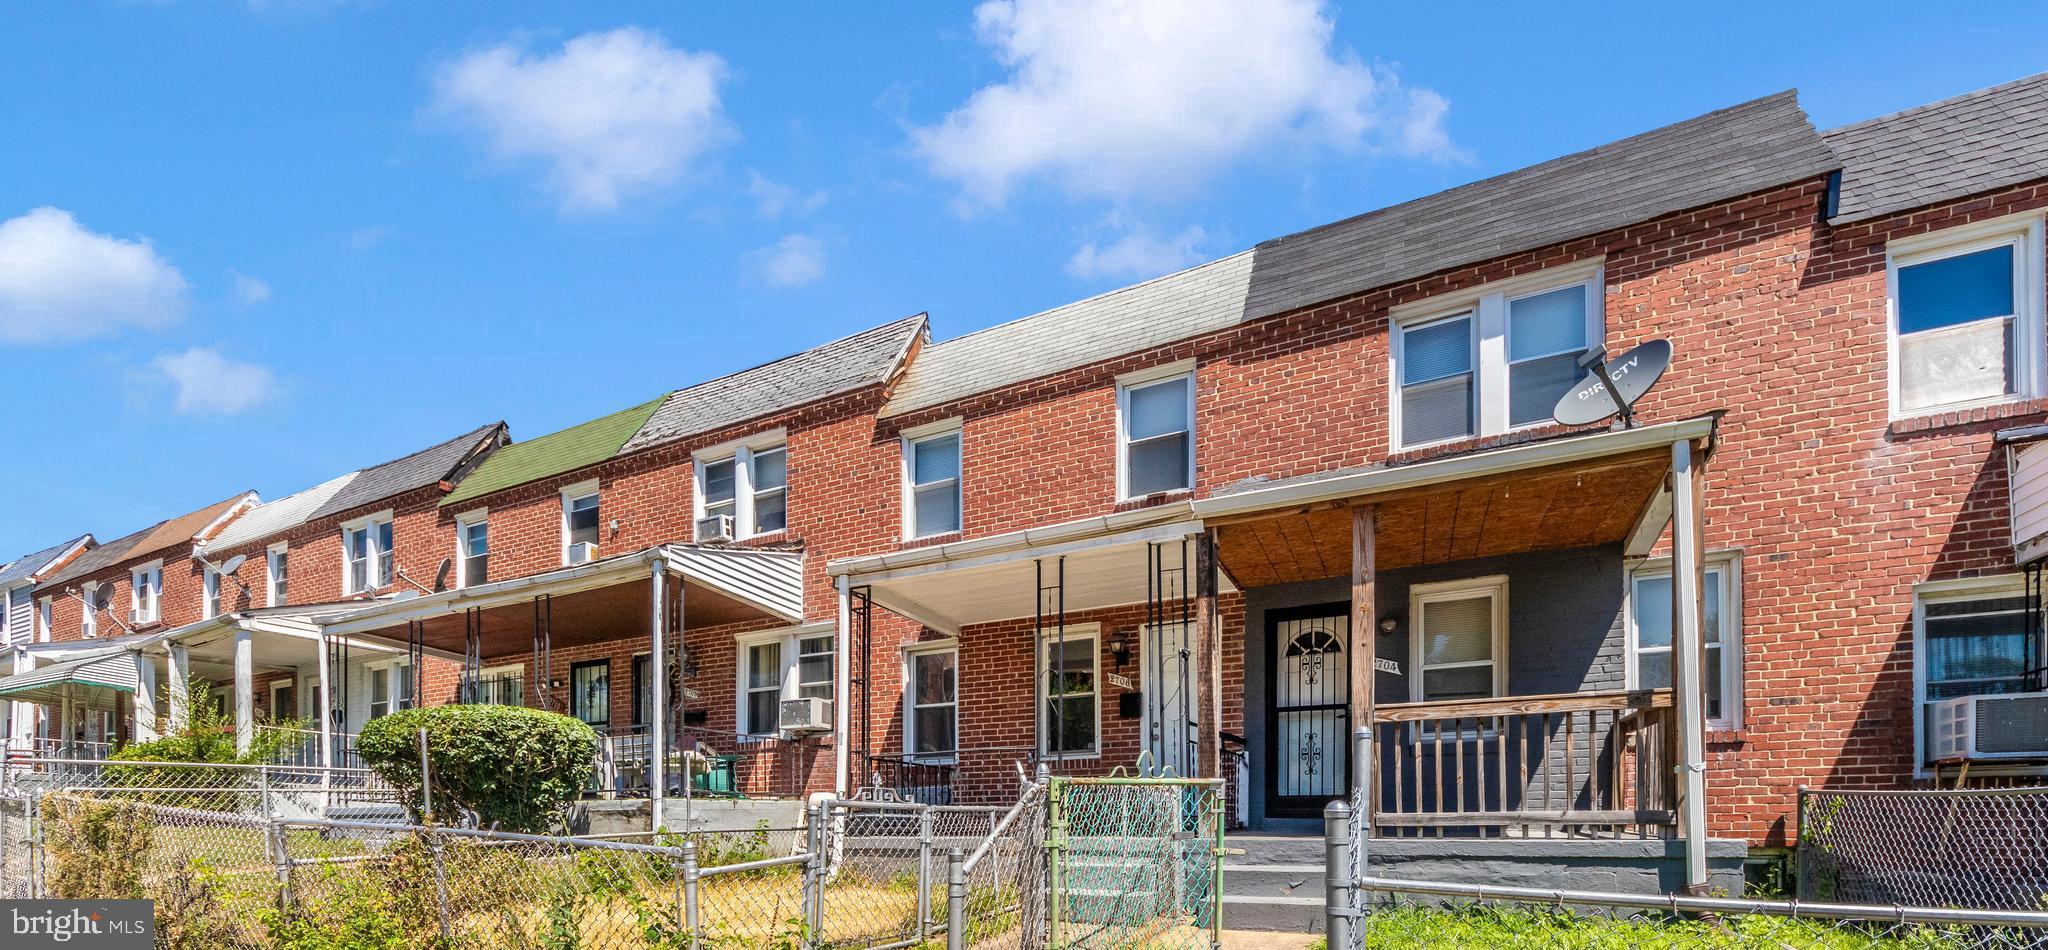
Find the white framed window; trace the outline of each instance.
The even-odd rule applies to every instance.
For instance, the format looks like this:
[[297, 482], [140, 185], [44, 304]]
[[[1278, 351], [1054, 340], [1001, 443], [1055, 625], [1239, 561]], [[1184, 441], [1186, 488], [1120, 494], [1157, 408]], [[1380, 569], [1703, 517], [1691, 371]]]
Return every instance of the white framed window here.
[[488, 582], [489, 542], [487, 512], [481, 509], [456, 516], [456, 583], [458, 588], [468, 588]]
[[1915, 761], [1924, 775], [1929, 753], [1927, 704], [1957, 697], [2034, 691], [2038, 685], [2028, 674], [2030, 656], [2037, 664], [2045, 633], [2027, 622], [2027, 599], [2023, 576], [2016, 574], [1920, 584], [1916, 589], [1913, 619]]
[[50, 642], [53, 632], [53, 599], [49, 597], [44, 597], [39, 599], [37, 610], [37, 634], [36, 639], [40, 642]]
[[280, 542], [269, 547], [266, 551], [266, 606], [285, 606], [288, 602], [289, 582], [289, 548], [287, 542]]
[[695, 458], [695, 517], [698, 521], [717, 516], [730, 516], [734, 539], [743, 539], [787, 530], [787, 449], [783, 433], [779, 430], [741, 443], [734, 443], [700, 451]]
[[1410, 588], [1410, 699], [1417, 702], [1496, 697], [1507, 693], [1507, 577], [1488, 577], [1415, 585]]
[[[1713, 552], [1704, 559], [1702, 588], [1704, 661], [1702, 669], [1707, 723], [1714, 729], [1740, 729], [1742, 720], [1741, 575], [1739, 554], [1732, 552]], [[1628, 599], [1627, 683], [1630, 689], [1668, 689], [1672, 684], [1672, 577], [1669, 557], [1644, 562], [1630, 573]]]
[[202, 619], [210, 619], [221, 613], [221, 577], [219, 571], [209, 564], [202, 563], [203, 580]]
[[736, 732], [754, 736], [773, 736], [780, 732], [779, 714], [781, 700], [809, 697], [833, 699], [835, 683], [836, 633], [830, 625], [812, 625], [804, 627], [744, 634], [735, 639], [740, 661], [736, 670]]
[[390, 585], [394, 579], [393, 548], [393, 514], [387, 511], [354, 520], [343, 525], [343, 594], [350, 595], [376, 590]]
[[1184, 363], [1126, 376], [1118, 382], [1118, 499], [1128, 500], [1161, 493], [1193, 489], [1195, 462], [1195, 390], [1193, 369]]
[[1100, 754], [1099, 629], [1093, 625], [1068, 629], [1063, 637], [1047, 638], [1042, 645], [1041, 663], [1042, 677], [1038, 689], [1038, 711], [1043, 754], [1053, 758], [1091, 757]]
[[98, 627], [98, 613], [105, 605], [104, 590], [98, 582], [93, 581], [82, 584], [83, 602], [82, 606], [81, 637], [89, 639], [97, 637]]
[[367, 718], [372, 719], [403, 709], [411, 708], [413, 701], [409, 660], [400, 659], [369, 665], [367, 671], [369, 676]]
[[582, 564], [597, 559], [601, 537], [601, 516], [599, 486], [598, 481], [594, 479], [562, 489], [562, 565]]
[[295, 677], [274, 681], [270, 684], [268, 712], [271, 722], [291, 722], [299, 719], [299, 710], [297, 684]]
[[161, 614], [162, 564], [160, 560], [131, 569], [131, 623], [136, 624], [145, 624], [157, 622]]
[[2048, 340], [2043, 328], [2042, 216], [2036, 212], [1903, 239], [1887, 245], [1888, 332], [1890, 353], [1889, 393], [1894, 418], [2033, 397], [2044, 394], [2044, 353]]
[[904, 755], [915, 761], [941, 764], [954, 762], [958, 745], [957, 690], [958, 648], [954, 641], [912, 645], [905, 652]]
[[909, 431], [902, 438], [904, 483], [905, 537], [913, 539], [960, 532], [962, 525], [962, 428], [959, 420], [950, 420], [938, 424]]
[[1598, 259], [1501, 281], [1394, 309], [1389, 342], [1392, 444], [1405, 450], [1474, 437], [1495, 435], [1549, 423], [1557, 400], [1583, 376], [1577, 361], [1592, 348], [1604, 344], [1604, 267]]

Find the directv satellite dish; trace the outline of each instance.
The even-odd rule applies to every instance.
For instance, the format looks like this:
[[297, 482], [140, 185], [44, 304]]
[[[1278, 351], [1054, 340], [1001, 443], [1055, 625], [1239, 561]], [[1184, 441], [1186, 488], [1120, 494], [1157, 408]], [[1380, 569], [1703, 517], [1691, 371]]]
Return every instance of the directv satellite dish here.
[[1619, 413], [1625, 426], [1633, 426], [1633, 407], [1661, 377], [1668, 368], [1672, 357], [1672, 348], [1669, 340], [1655, 339], [1646, 342], [1611, 360], [1607, 359], [1604, 349], [1596, 348], [1580, 359], [1580, 365], [1591, 370], [1586, 377], [1560, 398], [1554, 410], [1554, 420], [1565, 425], [1585, 425], [1599, 422]]
[[239, 554], [230, 558], [218, 567], [219, 573], [226, 574], [234, 574], [247, 560], [246, 555]]
[[434, 592], [446, 591], [452, 568], [452, 559], [444, 558], [439, 565], [434, 583]]

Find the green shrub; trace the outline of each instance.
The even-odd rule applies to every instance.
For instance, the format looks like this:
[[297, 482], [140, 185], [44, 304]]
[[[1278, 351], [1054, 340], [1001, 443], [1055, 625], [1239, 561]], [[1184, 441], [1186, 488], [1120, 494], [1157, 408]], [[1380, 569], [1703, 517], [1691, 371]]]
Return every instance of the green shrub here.
[[588, 725], [572, 717], [539, 710], [495, 705], [455, 705], [404, 710], [366, 722], [356, 742], [364, 763], [416, 803], [420, 787], [420, 730], [425, 729], [434, 808], [439, 812], [473, 812], [483, 826], [522, 832], [544, 832], [557, 823], [563, 809], [582, 792], [591, 778], [599, 738]]
[[142, 873], [153, 843], [150, 820], [142, 808], [130, 802], [78, 799], [53, 795], [45, 800], [43, 811], [47, 896], [58, 899], [143, 899]]

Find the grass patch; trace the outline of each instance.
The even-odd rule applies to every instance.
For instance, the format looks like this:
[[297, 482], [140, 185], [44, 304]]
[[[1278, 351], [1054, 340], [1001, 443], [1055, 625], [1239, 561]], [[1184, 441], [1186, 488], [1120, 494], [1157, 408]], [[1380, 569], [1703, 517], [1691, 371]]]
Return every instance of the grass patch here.
[[1525, 948], [1529, 950], [1630, 950], [1641, 947], [1706, 948], [1798, 948], [1814, 950], [1865, 950], [1872, 947], [1911, 950], [1976, 946], [1985, 934], [1968, 928], [1904, 927], [1758, 915], [1745, 915], [1714, 919], [1609, 918], [1559, 908], [1516, 905], [1431, 906], [1400, 904], [1373, 910], [1365, 920], [1367, 948], [1469, 947]]

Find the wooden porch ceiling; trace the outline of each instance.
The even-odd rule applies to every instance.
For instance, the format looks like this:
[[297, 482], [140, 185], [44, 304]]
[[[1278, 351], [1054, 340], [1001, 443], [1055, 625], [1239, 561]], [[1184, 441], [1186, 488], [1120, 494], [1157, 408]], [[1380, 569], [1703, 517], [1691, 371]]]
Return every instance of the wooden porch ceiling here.
[[[1624, 540], [1661, 487], [1670, 464], [1669, 450], [1660, 449], [1591, 463], [1565, 465], [1410, 489], [1364, 499], [1378, 505], [1376, 566], [1384, 570], [1535, 551], [1588, 546]], [[1217, 527], [1217, 551], [1222, 566], [1242, 588], [1350, 575], [1352, 544], [1352, 513], [1349, 504], [1289, 511]]]
[[[617, 639], [650, 636], [651, 582], [646, 578], [552, 597], [550, 614], [551, 646], [558, 649]], [[484, 609], [482, 651], [486, 659], [529, 651], [533, 648], [535, 609], [531, 600]], [[688, 582], [685, 594], [685, 630], [761, 618], [762, 611], [704, 586]], [[460, 655], [465, 649], [465, 616], [460, 610], [431, 616], [424, 621], [425, 646]], [[404, 644], [407, 638], [406, 624], [399, 623], [359, 635]]]

